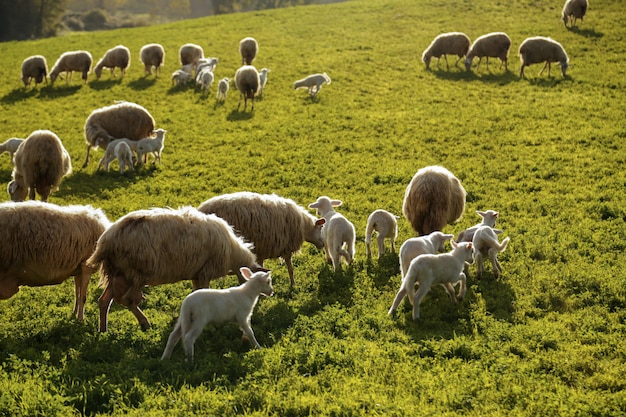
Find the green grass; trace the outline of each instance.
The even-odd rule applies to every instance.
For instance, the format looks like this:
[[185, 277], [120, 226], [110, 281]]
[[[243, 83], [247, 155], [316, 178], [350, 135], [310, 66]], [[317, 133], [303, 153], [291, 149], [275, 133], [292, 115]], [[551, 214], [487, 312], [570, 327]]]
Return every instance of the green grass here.
[[[618, 0], [595, 0], [581, 29], [567, 31], [560, 20], [561, 1], [467, 1], [357, 0], [333, 5], [300, 7], [214, 17], [143, 28], [70, 35], [60, 38], [0, 44], [0, 124], [3, 138], [22, 137], [41, 127], [58, 133], [73, 158], [74, 172], [49, 199], [56, 204], [91, 204], [104, 210], [112, 221], [133, 210], [157, 206], [197, 205], [216, 194], [245, 190], [277, 193], [306, 206], [321, 194], [343, 200], [341, 210], [357, 227], [357, 260], [337, 274], [331, 271], [322, 254], [307, 243], [294, 259], [296, 288], [289, 288], [287, 269], [276, 260], [265, 263], [273, 271], [276, 295], [259, 301], [252, 324], [263, 350], [251, 351], [235, 325], [206, 329], [196, 344], [196, 363], [187, 364], [179, 346], [169, 362], [159, 359], [190, 282], [149, 288], [142, 308], [154, 326], [143, 333], [129, 310], [114, 305], [107, 334], [97, 334], [97, 276], [92, 277], [84, 326], [72, 319], [73, 281], [54, 287], [27, 288], [0, 305], [0, 415], [248, 415], [252, 416], [455, 415], [471, 416], [622, 415], [626, 414], [626, 293], [624, 289], [626, 196], [624, 107], [624, 7]], [[480, 220], [474, 210], [496, 209], [501, 213], [498, 225], [512, 241], [500, 258], [504, 274], [495, 280], [488, 265], [483, 280], [475, 281], [473, 267], [466, 300], [454, 307], [441, 288], [434, 288], [422, 304], [422, 318], [414, 323], [405, 302], [394, 319], [386, 316], [400, 283], [397, 255], [366, 261], [363, 237], [367, 215], [379, 207], [400, 214], [405, 187], [419, 167], [440, 163], [460, 177], [469, 195], [462, 221], [445, 229], [455, 234]], [[126, 176], [94, 170], [103, 151], [94, 151], [88, 168], [81, 169], [85, 154], [83, 124], [90, 112], [116, 100], [129, 100], [145, 106], [167, 132], [163, 163]], [[177, 49], [186, 41], [203, 45], [206, 55], [220, 57], [215, 79], [233, 75], [239, 65], [238, 40], [253, 34], [261, 46], [255, 66], [270, 68], [269, 82], [253, 113], [237, 111], [238, 94], [232, 88], [224, 105], [215, 103], [215, 83], [208, 97], [190, 88], [171, 88], [169, 73], [178, 68]], [[133, 62], [126, 78], [111, 80], [106, 72], [100, 81], [26, 89], [19, 82], [20, 61], [32, 54], [45, 54], [50, 67], [63, 51], [87, 48], [97, 60], [108, 48], [121, 43], [131, 48]], [[433, 62], [427, 72], [419, 57], [438, 32], [463, 30], [473, 39], [489, 31], [504, 30], [514, 40], [507, 74], [492, 61], [491, 72], [470, 73]], [[552, 77], [538, 76], [540, 65], [531, 66], [520, 81], [517, 49], [525, 36], [548, 35], [565, 45], [572, 65], [565, 80], [554, 67]], [[166, 49], [166, 64], [160, 79], [145, 78], [137, 55], [141, 45], [159, 41]], [[324, 70], [333, 80], [314, 100], [292, 87], [295, 79]], [[12, 173], [7, 154], [0, 156], [0, 177], [6, 185]], [[399, 222], [398, 246], [414, 233], [403, 217]], [[219, 288], [236, 284], [234, 276], [215, 282]]]

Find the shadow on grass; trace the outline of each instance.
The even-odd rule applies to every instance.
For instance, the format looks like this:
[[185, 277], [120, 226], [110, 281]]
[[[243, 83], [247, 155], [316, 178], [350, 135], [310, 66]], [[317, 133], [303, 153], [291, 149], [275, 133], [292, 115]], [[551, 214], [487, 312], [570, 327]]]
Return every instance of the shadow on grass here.
[[600, 38], [604, 36], [604, 33], [595, 31], [594, 29], [581, 28], [577, 27], [572, 27], [574, 28], [568, 28], [569, 31], [583, 36], [587, 38]]
[[99, 91], [109, 89], [113, 87], [113, 86], [120, 85], [122, 81], [122, 79], [118, 79], [110, 78], [112, 79], [104, 80], [96, 80], [89, 83], [89, 87], [94, 90]]
[[36, 96], [40, 92], [35, 87], [29, 90], [25, 88], [16, 88], [2, 97], [1, 102], [7, 104], [13, 104], [17, 102], [31, 98]]
[[376, 288], [380, 290], [385, 289], [389, 286], [390, 279], [394, 276], [400, 274], [399, 259], [397, 253], [385, 252], [380, 259], [371, 258], [367, 259], [365, 266], [367, 275], [371, 277]]
[[227, 117], [228, 122], [229, 121], [237, 121], [250, 120], [252, 119], [254, 115], [254, 111], [252, 110], [240, 111], [237, 109], [235, 109], [229, 113]]
[[128, 83], [129, 88], [130, 88], [136, 91], [140, 91], [145, 90], [155, 85], [157, 80], [158, 79], [153, 77], [149, 78], [148, 76], [144, 76], [144, 77], [134, 80]]

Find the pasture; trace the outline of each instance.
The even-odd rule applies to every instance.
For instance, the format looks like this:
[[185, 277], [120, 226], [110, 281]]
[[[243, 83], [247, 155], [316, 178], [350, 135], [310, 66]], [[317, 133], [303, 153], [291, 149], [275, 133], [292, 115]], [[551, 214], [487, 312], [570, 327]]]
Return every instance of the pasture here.
[[[187, 363], [179, 345], [169, 361], [159, 360], [191, 282], [148, 288], [142, 308], [153, 326], [143, 333], [130, 311], [114, 304], [109, 315], [109, 332], [98, 334], [98, 274], [92, 277], [82, 326], [72, 317], [73, 281], [51, 287], [27, 288], [0, 305], [0, 415], [259, 416], [547, 415], [614, 416], [626, 414], [626, 271], [625, 70], [626, 11], [621, 0], [593, 0], [583, 26], [568, 31], [560, 19], [562, 0], [462, 1], [357, 0], [331, 5], [298, 7], [212, 17], [141, 28], [69, 35], [52, 39], [0, 43], [0, 140], [27, 136], [36, 129], [49, 129], [58, 134], [72, 158], [74, 171], [48, 199], [55, 204], [88, 204], [102, 208], [112, 221], [135, 209], [197, 205], [215, 195], [243, 190], [280, 194], [305, 207], [322, 194], [344, 202], [338, 210], [355, 224], [357, 233], [356, 261], [335, 274], [322, 253], [307, 242], [293, 260], [296, 286], [290, 289], [286, 267], [274, 259], [264, 265], [272, 270], [275, 296], [259, 300], [251, 323], [262, 350], [252, 350], [235, 324], [205, 330], [196, 343], [195, 363]], [[418, 168], [441, 164], [459, 177], [467, 192], [466, 209], [461, 221], [443, 230], [455, 234], [481, 220], [475, 210], [499, 210], [498, 226], [511, 241], [499, 258], [504, 273], [496, 280], [489, 264], [480, 282], [471, 266], [466, 299], [455, 307], [440, 286], [432, 289], [421, 305], [421, 319], [413, 321], [406, 301], [393, 319], [386, 314], [401, 283], [397, 254], [366, 260], [364, 234], [368, 215], [378, 207], [400, 215], [405, 188]], [[81, 168], [86, 149], [82, 126], [92, 110], [124, 99], [144, 106], [167, 132], [161, 165], [144, 167], [128, 175], [95, 171], [103, 150], [92, 151], [89, 166]], [[215, 102], [217, 81], [206, 95], [191, 87], [173, 87], [169, 75], [179, 67], [177, 48], [189, 41], [203, 46], [206, 57], [219, 56], [214, 78], [232, 77], [240, 64], [238, 41], [252, 35], [260, 42], [254, 66], [271, 68], [267, 85], [253, 112], [237, 110], [239, 96], [233, 85], [224, 103]], [[54, 85], [25, 88], [19, 79], [22, 59], [35, 54], [45, 55], [50, 69], [63, 51], [86, 49], [98, 60], [106, 50], [120, 43], [131, 49], [132, 63], [124, 78], [111, 78], [106, 69], [98, 82], [92, 73], [86, 86], [76, 75], [68, 87], [60, 78]], [[495, 58], [475, 72], [434, 60], [426, 72], [420, 55], [438, 33], [461, 30], [472, 39], [492, 31], [506, 31], [513, 41], [506, 73]], [[572, 64], [565, 79], [554, 64], [551, 77], [538, 75], [541, 65], [526, 67], [526, 79], [519, 79], [518, 45], [528, 36], [551, 36], [564, 46]], [[142, 44], [160, 42], [167, 52], [160, 78], [145, 76], [138, 54]], [[297, 78], [324, 71], [333, 79], [314, 99], [292, 85]], [[0, 176], [4, 202], [12, 168], [8, 153], [0, 156]], [[400, 218], [397, 246], [414, 234], [406, 219]], [[236, 285], [235, 276], [213, 282], [213, 288]]]

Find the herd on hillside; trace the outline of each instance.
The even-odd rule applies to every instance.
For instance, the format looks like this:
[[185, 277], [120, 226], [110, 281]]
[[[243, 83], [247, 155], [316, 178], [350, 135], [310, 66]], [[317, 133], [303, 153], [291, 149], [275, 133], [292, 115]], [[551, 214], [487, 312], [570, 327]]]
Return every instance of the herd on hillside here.
[[[0, 299], [9, 299], [23, 286], [59, 285], [71, 276], [75, 278], [74, 315], [82, 323], [90, 278], [96, 270], [100, 273], [99, 332], [107, 331], [109, 309], [113, 302], [126, 306], [135, 316], [143, 329], [150, 328], [150, 322], [139, 307], [144, 298], [143, 287], [192, 280], [193, 291], [183, 299], [178, 320], [169, 337], [162, 359], [168, 358], [181, 338], [186, 357], [193, 360], [194, 343], [206, 325], [237, 322], [252, 345], [260, 348], [250, 324], [253, 309], [261, 295], [273, 295], [271, 272], [264, 268], [264, 260], [281, 258], [286, 265], [291, 286], [295, 285], [292, 257], [307, 241], [322, 251], [335, 272], [354, 261], [356, 233], [353, 223], [334, 209], [342, 205], [342, 201], [323, 196], [307, 205], [317, 216], [290, 199], [273, 194], [240, 192], [213, 197], [197, 207], [157, 208], [133, 211], [111, 223], [102, 210], [88, 205], [59, 206], [47, 202], [49, 195], [72, 170], [70, 157], [55, 133], [39, 129], [25, 139], [11, 139], [0, 146], [0, 152], [9, 151], [14, 164], [13, 178], [7, 189], [13, 201], [0, 203], [0, 239], [9, 243], [10, 250], [0, 251]], [[499, 241], [500, 230], [495, 228], [499, 214], [496, 210], [477, 211], [483, 221], [455, 235], [442, 233], [443, 228], [458, 221], [465, 211], [466, 191], [456, 176], [442, 166], [428, 166], [418, 170], [406, 188], [401, 211], [418, 236], [405, 240], [398, 252], [402, 282], [388, 314], [393, 316], [405, 297], [412, 306], [412, 318], [419, 319], [421, 301], [434, 285], [441, 284], [454, 304], [465, 298], [470, 265], [476, 263], [476, 278], [482, 278], [485, 260], [490, 260], [494, 278], [503, 272], [497, 256], [508, 246], [509, 237]], [[85, 137], [87, 145], [86, 167], [91, 147], [106, 149], [99, 165], [107, 168], [114, 158], [131, 169], [135, 162], [142, 165], [150, 153], [159, 162], [166, 130], [155, 128], [154, 120], [146, 109], [134, 103], [121, 102], [91, 112], [85, 123]], [[376, 236], [379, 259], [386, 250], [385, 240], [389, 239], [394, 254], [398, 216], [379, 208], [368, 217], [365, 234], [366, 256], [372, 258], [372, 236]], [[534, 38], [520, 45], [521, 67], [537, 62], [560, 62], [564, 75], [568, 58], [557, 54], [536, 61], [538, 51], [563, 51], [559, 44], [547, 38]], [[473, 57], [497, 56], [506, 64], [506, 55], [491, 55], [489, 45], [505, 45], [508, 37], [498, 33], [478, 38], [470, 48], [466, 36], [466, 66], [471, 67]], [[437, 36], [423, 55], [427, 67], [431, 56], [445, 56], [442, 47], [448, 39], [460, 39], [458, 34]], [[236, 274], [241, 285], [226, 289], [208, 289], [210, 281], [229, 274]], [[564, 23], [583, 18], [586, 9], [574, 8], [581, 0], [568, 0], [563, 10]], [[314, 82], [298, 81], [294, 87], [307, 87], [313, 96], [329, 80], [325, 74], [313, 74], [320, 77]], [[257, 87], [263, 83], [242, 46], [242, 69], [254, 69]], [[213, 71], [218, 60], [206, 67], [192, 66], [198, 75], [206, 70]], [[104, 56], [104, 64], [96, 64], [96, 76], [100, 76], [102, 66], [115, 68]], [[141, 55], [147, 71], [160, 66]], [[41, 83], [48, 72], [41, 72], [33, 78]], [[58, 74], [56, 65], [50, 76], [52, 83]], [[239, 92], [247, 92], [237, 80], [237, 74], [235, 80]], [[445, 242], [450, 241], [452, 249], [446, 252]], [[534, 52], [526, 54], [525, 44]], [[196, 64], [205, 59], [199, 54]]]

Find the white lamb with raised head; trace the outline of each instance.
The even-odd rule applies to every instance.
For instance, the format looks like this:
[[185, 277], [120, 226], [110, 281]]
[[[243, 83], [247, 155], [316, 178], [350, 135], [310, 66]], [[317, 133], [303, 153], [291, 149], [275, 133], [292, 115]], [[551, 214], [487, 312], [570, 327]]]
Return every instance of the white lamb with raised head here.
[[237, 322], [243, 331], [243, 337], [248, 339], [252, 344], [254, 348], [261, 348], [255, 336], [251, 326], [252, 313], [260, 295], [272, 296], [274, 292], [270, 273], [261, 271], [254, 273], [248, 268], [241, 268], [240, 272], [246, 281], [236, 287], [225, 289], [199, 289], [186, 296], [182, 303], [178, 320], [169, 338], [161, 360], [170, 358], [175, 346], [181, 338], [187, 360], [194, 361], [194, 343], [207, 325], [220, 325], [231, 322]]
[[395, 241], [398, 232], [397, 225], [397, 221], [398, 217], [391, 213], [385, 210], [377, 209], [370, 214], [367, 221], [365, 234], [366, 254], [367, 258], [371, 258], [371, 243], [372, 235], [375, 231], [377, 235], [378, 256], [379, 260], [385, 252], [385, 239], [390, 239], [391, 253], [395, 253]]
[[121, 154], [125, 164], [127, 164], [128, 160], [124, 153], [126, 153], [125, 149], [121, 148], [117, 150], [119, 144], [123, 143], [127, 146], [130, 151], [130, 169], [133, 170], [132, 166], [133, 166], [132, 158], [133, 158], [132, 152], [137, 152], [138, 141], [133, 141], [129, 139], [125, 138], [119, 138], [121, 139], [116, 139], [110, 142], [106, 149], [105, 154], [99, 162], [97, 169], [103, 168], [108, 173], [110, 163], [117, 159], [120, 164], [120, 170], [122, 167], [121, 161], [119, 161], [118, 153]]
[[140, 50], [140, 60], [144, 65], [145, 75], [152, 75], [152, 69], [154, 68], [155, 72], [155, 76], [158, 77], [160, 73], [160, 67], [164, 65], [165, 53], [163, 46], [157, 43], [151, 43], [143, 46]]
[[262, 95], [264, 89], [267, 83], [267, 81], [268, 73], [271, 72], [270, 69], [266, 68], [262, 68], [259, 72], [260, 82], [259, 91], [258, 95]]
[[24, 139], [20, 138], [11, 138], [4, 142], [5, 143], [0, 144], [0, 154], [4, 153], [5, 152], [9, 152], [12, 162], [15, 153], [19, 147], [24, 141]]
[[250, 245], [237, 236], [226, 221], [214, 215], [206, 215], [191, 207], [184, 207], [176, 210], [156, 208], [131, 212], [120, 218], [104, 232], [98, 241], [95, 251], [86, 264], [92, 267], [100, 267], [100, 285], [104, 290], [98, 301], [100, 312], [99, 332], [107, 331], [108, 311], [113, 301], [129, 308], [143, 329], [150, 327], [150, 322], [139, 308], [145, 287], [191, 280], [195, 289], [208, 287], [211, 280], [223, 277], [230, 273], [239, 273], [240, 268], [246, 266], [256, 271], [260, 269]]
[[458, 59], [455, 63], [455, 67], [461, 59], [467, 54], [470, 46], [470, 38], [465, 34], [461, 32], [451, 32], [447, 33], [442, 33], [435, 38], [422, 54], [422, 60], [425, 64], [427, 70], [429, 68], [432, 57], [438, 58], [437, 64], [439, 65], [439, 59], [443, 56], [445, 60], [447, 70], [449, 70], [447, 55], [457, 55]]
[[246, 37], [241, 40], [239, 44], [239, 51], [242, 58], [242, 65], [251, 65], [256, 56], [258, 52], [258, 43], [255, 38], [250, 37]]
[[260, 79], [259, 74], [255, 67], [250, 65], [244, 65], [237, 70], [235, 74], [235, 84], [237, 89], [240, 93], [240, 99], [238, 105], [238, 110], [239, 110], [242, 98], [244, 99], [244, 111], [246, 110], [248, 98], [251, 100], [251, 110], [254, 110], [254, 98], [258, 93], [260, 85]]
[[165, 136], [166, 130], [160, 128], [153, 131], [155, 135], [154, 137], [149, 137], [139, 140], [137, 144], [137, 152], [138, 164], [140, 165], [147, 162], [147, 155], [151, 153], [154, 157], [153, 164], [157, 163], [161, 164], [161, 155], [164, 148]]
[[190, 64], [195, 68], [197, 64], [200, 59], [204, 58], [204, 52], [201, 46], [192, 43], [188, 43], [181, 46], [179, 50], [180, 63], [183, 66]]
[[491, 226], [481, 226], [474, 234], [472, 242], [475, 249], [475, 253], [477, 272], [477, 278], [481, 280], [484, 267], [484, 258], [486, 257], [491, 260], [494, 277], [497, 279], [502, 271], [501, 266], [497, 258], [497, 254], [505, 250], [510, 240], [509, 236], [500, 243], [498, 242], [497, 233]]
[[456, 238], [456, 242], [471, 242], [473, 238], [475, 232], [482, 226], [488, 226], [494, 228], [496, 224], [499, 214], [496, 210], [487, 210], [485, 211], [476, 211], [477, 214], [482, 218], [481, 222], [460, 232]]
[[571, 27], [575, 27], [577, 18], [581, 20], [581, 26], [588, 7], [588, 0], [566, 0], [562, 12], [562, 19], [566, 28], [568, 27], [568, 21]]
[[325, 226], [322, 230], [322, 236], [324, 240], [324, 248], [327, 262], [332, 263], [334, 271], [338, 271], [341, 268], [342, 256], [348, 265], [353, 262], [355, 254], [355, 244], [356, 234], [354, 225], [341, 214], [336, 212], [334, 208], [342, 205], [342, 201], [338, 200], [332, 200], [326, 196], [321, 196], [313, 203], [309, 204], [309, 208], [317, 209], [317, 214], [325, 219]]
[[548, 69], [548, 78], [550, 75], [551, 62], [557, 62], [561, 67], [561, 71], [564, 78], [569, 64], [569, 59], [562, 45], [556, 41], [547, 37], [537, 36], [524, 39], [519, 48], [519, 54], [521, 62], [520, 78], [524, 78], [524, 68], [533, 64], [540, 63], [545, 63], [539, 74], [540, 76], [547, 66]]
[[230, 78], [225, 77], [225, 78], [220, 79], [218, 83], [217, 95], [217, 99], [222, 101], [225, 100], [230, 87]]
[[321, 250], [324, 246], [322, 232], [325, 219], [318, 219], [294, 201], [274, 194], [269, 195], [250, 192], [238, 192], [230, 194], [219, 195], [205, 201], [198, 207], [199, 211], [208, 214], [214, 214], [227, 221], [244, 240], [251, 243], [258, 262], [262, 267], [266, 259], [282, 258], [287, 266], [291, 285], [295, 285], [292, 260], [293, 254], [299, 252], [303, 243], [308, 242]]
[[73, 72], [81, 72], [85, 84], [87, 84], [89, 71], [90, 73], [93, 60], [92, 55], [87, 51], [78, 50], [80, 51], [71, 51], [63, 53], [58, 59], [50, 71], [50, 78], [51, 84], [54, 84], [60, 73], [65, 72], [66, 76], [66, 86], [71, 81]]
[[41, 55], [36, 55], [25, 58], [22, 63], [21, 70], [22, 75], [21, 79], [27, 88], [30, 84], [31, 80], [35, 79], [35, 86], [40, 83], [44, 81], [47, 86], [47, 81], [48, 69], [47, 62], [45, 57]]
[[511, 45], [511, 39], [505, 32], [493, 32], [478, 37], [472, 44], [466, 56], [465, 65], [467, 71], [471, 71], [472, 62], [475, 57], [479, 58], [476, 70], [478, 70], [483, 57], [486, 57], [486, 65], [488, 71], [489, 57], [499, 58], [501, 62], [500, 68], [505, 64], [505, 71], [508, 71], [508, 57]]
[[323, 84], [331, 84], [331, 80], [329, 76], [324, 72], [310, 75], [302, 79], [298, 80], [294, 83], [294, 89], [296, 90], [300, 88], [306, 88], [310, 96], [313, 97], [321, 90]]
[[111, 76], [115, 78], [115, 68], [120, 68], [121, 77], [125, 76], [126, 71], [130, 65], [131, 61], [131, 56], [130, 51], [126, 46], [118, 45], [106, 51], [102, 58], [98, 61], [94, 67], [94, 72], [96, 76], [96, 79], [100, 79], [104, 68], [109, 68], [111, 72]]

